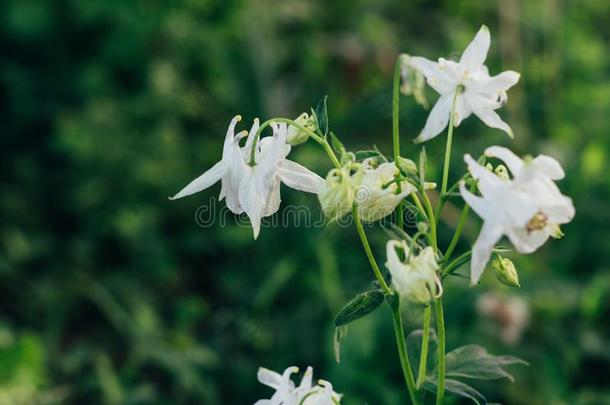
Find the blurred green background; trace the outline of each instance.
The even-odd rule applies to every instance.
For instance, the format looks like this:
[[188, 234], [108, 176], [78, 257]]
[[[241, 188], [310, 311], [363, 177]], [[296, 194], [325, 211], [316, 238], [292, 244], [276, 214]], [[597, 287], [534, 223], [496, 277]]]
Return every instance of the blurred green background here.
[[[330, 125], [352, 150], [376, 145], [389, 154], [391, 145], [391, 78], [395, 59], [400, 52], [429, 57], [458, 56], [484, 22], [493, 32], [488, 65], [492, 73], [511, 68], [522, 73], [521, 82], [509, 92], [509, 104], [500, 111], [516, 132], [515, 142], [471, 117], [457, 129], [452, 173], [455, 179], [465, 170], [460, 157], [465, 151], [477, 156], [490, 144], [508, 144], [519, 153], [547, 153], [559, 158], [568, 174], [559, 187], [574, 199], [577, 215], [562, 240], [552, 241], [533, 255], [516, 258], [523, 288], [509, 290], [488, 273], [479, 288], [469, 289], [464, 279], [449, 278], [445, 295], [449, 350], [465, 343], [483, 344], [494, 354], [516, 354], [532, 364], [513, 369], [517, 379], [476, 385], [493, 403], [547, 405], [610, 404], [610, 179], [607, 162], [610, 146], [610, 19], [607, 0], [406, 1], [202, 0], [5, 0], [0, 3], [0, 217], [0, 404], [249, 404], [271, 393], [255, 380], [259, 364], [280, 371], [290, 365], [313, 366], [317, 377], [331, 380], [347, 404], [399, 404], [407, 401], [396, 356], [389, 310], [385, 307], [352, 325], [342, 347], [342, 362], [336, 365], [332, 351], [333, 316], [350, 297], [369, 286], [372, 276], [353, 229], [289, 227], [262, 230], [259, 241], [253, 242], [250, 229], [223, 213], [227, 225], [202, 228], [196, 224], [196, 209], [217, 197], [219, 186], [184, 200], [169, 202], [167, 198], [218, 160], [229, 119], [241, 113], [247, 126], [254, 117], [296, 116], [328, 93]], [[400, 101], [403, 154], [417, 157], [417, 148], [410, 142], [422, 127], [428, 113], [405, 96]], [[330, 165], [315, 145], [307, 144], [293, 150], [291, 157], [324, 175]], [[427, 144], [433, 175], [438, 177], [445, 139], [444, 135]], [[304, 204], [319, 214], [315, 196], [283, 190], [284, 204]], [[378, 259], [383, 264], [386, 234], [377, 227], [368, 230]], [[449, 208], [439, 236], [446, 247], [458, 207]], [[460, 250], [476, 237], [479, 222], [473, 217]], [[408, 311], [408, 329], [418, 328], [421, 313]]]

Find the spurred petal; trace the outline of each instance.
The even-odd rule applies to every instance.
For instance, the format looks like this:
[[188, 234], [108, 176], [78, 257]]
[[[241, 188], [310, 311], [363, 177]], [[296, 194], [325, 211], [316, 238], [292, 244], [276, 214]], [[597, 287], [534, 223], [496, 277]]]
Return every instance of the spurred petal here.
[[276, 213], [279, 209], [281, 203], [280, 186], [280, 180], [276, 177], [274, 181], [270, 184], [270, 192], [264, 207], [263, 216], [264, 217], [270, 216]]
[[490, 106], [490, 100], [475, 94], [468, 94], [467, 100], [474, 112], [485, 124], [491, 127], [500, 129], [504, 131], [513, 139], [513, 133], [511, 129]]
[[497, 146], [490, 146], [485, 151], [485, 155], [489, 157], [494, 157], [502, 160], [511, 172], [513, 176], [518, 176], [523, 168], [524, 164], [523, 160], [520, 158], [509, 149], [505, 147]]
[[278, 174], [282, 182], [293, 189], [317, 194], [321, 186], [325, 180], [315, 173], [303, 166], [287, 159], [282, 159], [277, 164]]
[[209, 187], [218, 181], [225, 174], [229, 167], [227, 162], [222, 160], [217, 163], [211, 168], [190, 183], [175, 195], [168, 199], [173, 200], [188, 196], [203, 190]]
[[478, 32], [472, 41], [465, 50], [460, 60], [460, 64], [472, 71], [484, 64], [490, 45], [490, 33], [487, 26], [483, 25]]
[[241, 206], [249, 218], [250, 219], [253, 230], [254, 239], [257, 239], [260, 231], [260, 225], [265, 205], [265, 197], [260, 193], [258, 181], [251, 170], [244, 176], [239, 187], [239, 201]]
[[452, 100], [452, 95], [442, 95], [437, 101], [430, 112], [424, 128], [415, 140], [416, 143], [423, 142], [435, 137], [445, 129], [448, 123]]
[[503, 230], [501, 226], [488, 221], [485, 221], [479, 235], [474, 245], [473, 244], [471, 263], [471, 285], [476, 285], [480, 278], [491, 255], [494, 246], [502, 236]]
[[272, 388], [276, 389], [279, 387], [282, 380], [282, 376], [278, 373], [272, 370], [263, 367], [259, 367], [257, 374], [257, 378], [259, 382]]

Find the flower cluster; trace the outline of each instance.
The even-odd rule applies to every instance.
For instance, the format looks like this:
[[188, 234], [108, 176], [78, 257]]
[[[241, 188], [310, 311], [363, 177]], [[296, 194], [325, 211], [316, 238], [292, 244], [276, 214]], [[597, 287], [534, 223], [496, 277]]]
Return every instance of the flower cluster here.
[[265, 399], [257, 401], [254, 405], [336, 405], [340, 403], [342, 396], [333, 391], [332, 383], [324, 380], [318, 380], [317, 384], [313, 385], [313, 369], [309, 366], [305, 372], [299, 385], [295, 386], [294, 382], [291, 379], [291, 375], [299, 371], [298, 367], [289, 367], [281, 374], [265, 368], [259, 368], [257, 375], [259, 382], [275, 390], [275, 392], [270, 399]]

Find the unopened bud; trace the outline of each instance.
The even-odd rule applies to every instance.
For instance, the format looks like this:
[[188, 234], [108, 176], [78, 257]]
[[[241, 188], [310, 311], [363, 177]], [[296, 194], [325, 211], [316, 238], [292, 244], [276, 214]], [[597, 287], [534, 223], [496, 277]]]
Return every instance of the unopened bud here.
[[337, 220], [351, 210], [354, 200], [354, 193], [351, 179], [349, 171], [345, 168], [331, 170], [328, 174], [325, 181], [319, 191], [318, 198], [325, 216], [332, 220]]
[[[287, 143], [293, 146], [306, 142], [309, 138], [309, 134], [304, 130], [293, 125], [288, 126], [288, 132], [286, 140]], [[302, 113], [299, 117], [293, 120], [298, 124], [307, 129], [315, 132], [315, 123], [313, 119], [306, 113]]]
[[510, 259], [504, 258], [498, 255], [494, 261], [493, 259], [492, 266], [496, 276], [500, 282], [508, 286], [515, 287], [520, 287], [518, 276], [516, 269], [513, 263]]
[[417, 172], [417, 165], [412, 160], [401, 157], [399, 157], [397, 163], [397, 165], [401, 172], [406, 175], [409, 174], [413, 174]]
[[494, 172], [500, 179], [505, 180], [510, 180], [510, 178], [509, 173], [507, 169], [504, 165], [500, 164], [494, 170]]

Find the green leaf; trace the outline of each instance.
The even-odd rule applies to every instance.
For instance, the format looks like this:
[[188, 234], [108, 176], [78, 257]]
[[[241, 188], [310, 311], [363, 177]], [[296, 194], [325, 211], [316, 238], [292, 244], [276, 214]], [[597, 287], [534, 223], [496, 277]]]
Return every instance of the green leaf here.
[[384, 300], [384, 293], [380, 290], [370, 290], [372, 291], [367, 291], [360, 294], [349, 302], [347, 304], [337, 315], [334, 321], [334, 325], [338, 327], [349, 324], [355, 320], [361, 318], [375, 310]]
[[[447, 378], [445, 381], [445, 390], [452, 394], [470, 399], [477, 405], [487, 405], [487, 401], [485, 397], [479, 392], [474, 388], [469, 385], [454, 379]], [[424, 383], [423, 388], [429, 392], [436, 393], [437, 381], [433, 378], [428, 378]]]
[[382, 156], [379, 151], [375, 150], [361, 150], [363, 151], [359, 151], [355, 152], [356, 161], [360, 162], [368, 158], [375, 157], [382, 157]]
[[343, 144], [336, 135], [332, 132], [330, 132], [330, 136], [331, 144], [332, 148], [342, 157], [346, 152], [346, 150]]
[[449, 377], [457, 377], [475, 379], [492, 380], [506, 378], [512, 381], [514, 380], [513, 376], [504, 368], [507, 366], [517, 364], [529, 365], [524, 360], [511, 356], [495, 356], [488, 353], [482, 346], [474, 345], [467, 345], [458, 348], [446, 354], [446, 375]]
[[315, 109], [315, 118], [318, 131], [319, 135], [326, 136], [328, 133], [328, 128], [329, 128], [328, 124], [327, 103], [327, 94], [319, 101]]

